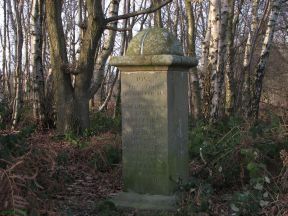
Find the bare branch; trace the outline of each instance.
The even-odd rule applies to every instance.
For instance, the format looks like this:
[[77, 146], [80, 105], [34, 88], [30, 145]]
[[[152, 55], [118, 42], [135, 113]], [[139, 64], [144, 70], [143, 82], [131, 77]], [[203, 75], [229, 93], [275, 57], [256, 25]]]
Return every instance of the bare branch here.
[[110, 26], [106, 26], [105, 28], [109, 30], [116, 31], [129, 31], [133, 29], [131, 28], [117, 28]]
[[152, 13], [163, 7], [168, 4], [172, 2], [172, 0], [166, 0], [161, 3], [157, 5], [152, 6], [146, 9], [141, 10], [125, 14], [117, 16], [113, 16], [105, 19], [106, 23], [108, 23], [119, 20], [123, 19], [127, 19], [131, 17], [134, 17], [139, 15]]

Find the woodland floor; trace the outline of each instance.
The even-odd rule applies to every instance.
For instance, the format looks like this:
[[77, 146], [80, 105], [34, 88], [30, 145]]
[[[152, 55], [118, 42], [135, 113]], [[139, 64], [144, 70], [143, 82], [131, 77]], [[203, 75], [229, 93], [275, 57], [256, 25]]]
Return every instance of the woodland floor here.
[[[81, 216], [141, 216], [196, 215], [201, 216], [216, 215], [252, 215], [250, 214], [236, 214], [231, 213], [231, 204], [227, 200], [231, 199], [232, 193], [240, 189], [244, 185], [230, 185], [223, 187], [219, 182], [223, 181], [220, 175], [215, 175], [214, 192], [205, 198], [205, 182], [190, 188], [183, 202], [179, 204], [179, 210], [173, 213], [169, 212], [157, 212], [117, 209], [108, 199], [122, 189], [121, 172], [121, 138], [119, 133], [106, 132], [84, 138], [79, 138], [69, 134], [64, 137], [59, 137], [52, 131], [42, 131], [36, 130], [32, 132], [1, 131], [2, 142], [6, 140], [9, 147], [7, 151], [0, 148], [0, 215], [11, 215], [7, 209], [22, 210], [14, 215]], [[260, 211], [262, 216], [279, 215], [288, 216], [288, 191], [282, 191]], [[191, 175], [206, 166], [200, 161], [191, 161]], [[193, 206], [200, 209], [196, 213], [189, 208], [189, 203], [193, 203]], [[279, 179], [278, 172], [269, 177], [272, 181]], [[288, 187], [288, 171], [282, 175]], [[288, 165], [288, 155], [286, 156], [283, 169]], [[208, 206], [204, 212], [200, 210], [204, 204]], [[20, 134], [18, 138], [12, 138], [16, 134]], [[253, 141], [246, 140], [244, 145]], [[285, 143], [287, 148], [287, 137]], [[221, 140], [228, 136], [230, 132]], [[286, 127], [286, 136], [288, 131]], [[264, 139], [262, 136], [260, 141]]]
[[[91, 138], [89, 146], [85, 147], [73, 146], [70, 142], [64, 141], [55, 141], [53, 134], [39, 134], [30, 139], [31, 143], [35, 143], [35, 145], [40, 145], [39, 148], [43, 145], [50, 146], [51, 150], [57, 154], [58, 162], [57, 171], [62, 179], [61, 182], [53, 182], [62, 189], [55, 191], [49, 202], [53, 203], [54, 207], [55, 215], [84, 215], [98, 215], [97, 213], [101, 207], [101, 201], [105, 200], [110, 196], [120, 191], [122, 186], [121, 177], [121, 164], [108, 164], [103, 146], [108, 145], [112, 145], [117, 148], [120, 144], [118, 135], [107, 133]], [[105, 212], [106, 205], [104, 201], [103, 207]], [[101, 164], [97, 167], [96, 163]], [[108, 210], [111, 210], [108, 205]]]
[[[159, 215], [169, 215], [170, 213], [153, 212], [145, 211], [138, 212], [137, 210], [127, 209], [123, 210], [117, 209], [108, 199], [121, 190], [122, 186], [121, 175], [121, 164], [112, 162], [120, 162], [119, 158], [121, 146], [119, 134], [105, 133], [89, 138], [89, 141], [71, 138], [63, 139], [56, 136], [53, 131], [47, 131], [45, 132], [34, 132], [24, 143], [30, 148], [23, 156], [16, 158], [14, 162], [6, 169], [5, 173], [9, 178], [11, 184], [15, 183], [14, 187], [14, 191], [9, 191], [3, 197], [0, 192], [0, 216], [5, 215], [11, 215], [9, 211], [5, 211], [4, 203], [15, 202], [8, 197], [17, 191], [17, 194], [28, 208], [28, 213], [19, 214], [19, 215], [80, 216], [110, 216]], [[26, 184], [21, 189], [21, 185], [16, 180], [14, 183], [13, 178], [17, 174]], [[19, 133], [16, 131], [1, 131], [2, 136]], [[9, 209], [17, 209], [17, 199], [15, 207], [11, 205]], [[9, 186], [0, 185], [0, 191]], [[1, 159], [1, 162], [5, 162], [10, 164], [10, 162]], [[3, 174], [1, 168], [0, 170], [0, 178]], [[28, 193], [22, 192], [28, 189]], [[19, 205], [21, 209], [25, 206]]]

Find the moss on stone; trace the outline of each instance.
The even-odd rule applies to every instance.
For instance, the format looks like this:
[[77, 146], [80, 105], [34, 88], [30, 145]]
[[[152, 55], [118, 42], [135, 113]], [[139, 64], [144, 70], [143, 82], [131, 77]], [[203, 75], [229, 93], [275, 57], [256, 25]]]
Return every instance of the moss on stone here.
[[126, 56], [149, 55], [163, 55], [167, 54], [172, 55], [178, 55], [183, 56], [183, 50], [181, 44], [176, 38], [175, 36], [171, 34], [168, 30], [161, 28], [151, 28], [140, 32], [133, 38], [128, 47], [126, 54]]

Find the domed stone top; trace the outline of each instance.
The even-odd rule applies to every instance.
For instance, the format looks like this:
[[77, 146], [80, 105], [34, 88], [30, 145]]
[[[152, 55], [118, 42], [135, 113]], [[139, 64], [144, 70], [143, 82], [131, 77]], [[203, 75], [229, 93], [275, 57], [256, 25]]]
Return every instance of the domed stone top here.
[[127, 53], [126, 51], [126, 56], [152, 55], [176, 55], [183, 56], [183, 52], [182, 47], [179, 41], [168, 31], [164, 29], [160, 28], [149, 28], [138, 33], [131, 41], [128, 46]]
[[173, 35], [166, 30], [161, 28], [150, 28], [145, 30], [138, 33], [131, 41], [128, 46], [125, 56], [112, 56], [109, 61], [110, 65], [119, 67], [142, 66], [174, 66], [189, 67], [193, 67], [197, 66], [198, 62], [196, 58], [192, 58], [188, 56], [184, 56], [181, 44]]

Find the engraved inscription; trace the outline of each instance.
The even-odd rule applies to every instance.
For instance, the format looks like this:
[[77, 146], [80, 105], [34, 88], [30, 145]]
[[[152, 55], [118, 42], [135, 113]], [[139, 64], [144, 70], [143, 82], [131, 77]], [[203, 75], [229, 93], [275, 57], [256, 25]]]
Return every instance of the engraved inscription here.
[[133, 173], [133, 177], [143, 180], [148, 181], [156, 185], [160, 183], [158, 179], [166, 173], [167, 173], [167, 132], [167, 95], [165, 73], [144, 73], [136, 73], [122, 74], [122, 125], [123, 129], [122, 134], [123, 144], [124, 166], [125, 171], [128, 175]]

